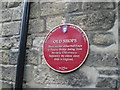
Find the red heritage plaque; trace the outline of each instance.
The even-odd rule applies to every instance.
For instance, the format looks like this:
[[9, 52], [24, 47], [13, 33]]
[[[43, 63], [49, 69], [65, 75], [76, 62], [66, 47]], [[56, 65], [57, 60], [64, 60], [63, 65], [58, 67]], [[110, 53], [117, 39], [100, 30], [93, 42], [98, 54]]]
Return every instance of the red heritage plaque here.
[[73, 71], [74, 70], [75, 70], [81, 66], [85, 60], [88, 54], [89, 46], [88, 38], [87, 37], [84, 31], [80, 28], [78, 26], [66, 24], [67, 25], [62, 25], [55, 28], [48, 34], [44, 42], [44, 49], [43, 47], [44, 55], [45, 59], [49, 67], [56, 71], [64, 73]]

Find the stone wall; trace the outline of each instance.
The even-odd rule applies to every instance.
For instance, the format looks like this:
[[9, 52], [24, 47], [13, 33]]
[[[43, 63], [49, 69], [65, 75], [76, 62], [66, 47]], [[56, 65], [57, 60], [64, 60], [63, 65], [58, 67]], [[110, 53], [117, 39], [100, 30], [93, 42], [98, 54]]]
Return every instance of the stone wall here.
[[[120, 73], [119, 64], [120, 66], [120, 61], [118, 58], [118, 33], [118, 22], [120, 22], [118, 19], [118, 2], [42, 2], [32, 2], [31, 5], [29, 25], [27, 45], [26, 62], [24, 80], [24, 87], [31, 88], [42, 88], [46, 87], [51, 88], [103, 88], [115, 88], [115, 89], [119, 88], [119, 84], [120, 80], [119, 77]], [[54, 27], [66, 23], [74, 24], [81, 27], [86, 33], [88, 37], [90, 44], [90, 49], [88, 58], [85, 62], [80, 68], [73, 72], [67, 74], [63, 74], [56, 72], [52, 70], [47, 66], [43, 57], [43, 50], [42, 52], [44, 38]], [[2, 69], [2, 75], [0, 78], [0, 82], [2, 82], [2, 88], [9, 88], [14, 87], [15, 81], [16, 68], [19, 46], [20, 32], [21, 18], [22, 12], [23, 2], [2, 2], [2, 8], [0, 8], [2, 13], [2, 19], [0, 19], [0, 31], [2, 36], [0, 39], [1, 40], [0, 45], [0, 51], [1, 57], [0, 66]]]

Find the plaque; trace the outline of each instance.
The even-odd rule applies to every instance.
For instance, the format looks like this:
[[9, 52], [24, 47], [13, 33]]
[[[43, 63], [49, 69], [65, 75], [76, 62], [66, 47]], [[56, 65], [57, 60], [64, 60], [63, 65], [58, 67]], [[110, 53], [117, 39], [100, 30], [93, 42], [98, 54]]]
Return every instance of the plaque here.
[[44, 57], [47, 64], [50, 68], [58, 72], [65, 73], [73, 71], [79, 68], [85, 61], [87, 57], [89, 49], [89, 42], [87, 37], [84, 31], [79, 27], [75, 25], [69, 24], [64, 24], [66, 25], [61, 25], [54, 28], [46, 37], [44, 41], [43, 48]]

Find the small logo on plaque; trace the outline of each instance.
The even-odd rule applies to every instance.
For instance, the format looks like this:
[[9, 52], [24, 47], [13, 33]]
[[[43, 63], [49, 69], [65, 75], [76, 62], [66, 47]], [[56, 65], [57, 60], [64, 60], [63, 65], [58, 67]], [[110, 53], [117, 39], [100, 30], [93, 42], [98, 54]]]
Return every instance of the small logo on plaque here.
[[68, 30], [68, 26], [63, 26], [62, 29], [63, 33], [66, 33]]

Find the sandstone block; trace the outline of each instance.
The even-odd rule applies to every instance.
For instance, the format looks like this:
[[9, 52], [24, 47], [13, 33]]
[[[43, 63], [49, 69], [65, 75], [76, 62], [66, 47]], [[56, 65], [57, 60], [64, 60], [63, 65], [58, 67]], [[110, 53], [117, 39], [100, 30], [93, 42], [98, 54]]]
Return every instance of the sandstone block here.
[[116, 81], [118, 81], [112, 78], [99, 77], [98, 80], [96, 87], [97, 87], [101, 88], [99, 87], [106, 88], [116, 88]]
[[116, 67], [117, 65], [117, 61], [116, 57], [117, 55], [111, 52], [107, 53], [108, 52], [100, 52], [102, 53], [98, 52], [91, 51], [91, 53], [90, 51], [87, 59], [85, 63], [85, 64], [89, 66], [100, 67], [104, 67], [102, 66], [107, 67]]
[[38, 19], [32, 19], [34, 20], [30, 20], [29, 25], [28, 33], [30, 33], [30, 34], [43, 32], [44, 30], [45, 25], [44, 24], [44, 20]]
[[14, 65], [18, 64], [17, 63], [18, 57], [19, 52], [18, 54], [18, 50], [12, 50], [11, 49], [10, 54], [9, 64]]
[[61, 24], [64, 24], [65, 22], [65, 17], [63, 16], [57, 16], [55, 17], [48, 17], [46, 21], [47, 30], [50, 31], [55, 27]]
[[48, 66], [44, 65], [41, 65], [37, 68], [36, 68], [34, 72], [35, 74], [34, 78], [36, 83], [41, 84], [45, 84], [49, 85], [56, 84], [69, 86], [76, 87], [82, 87], [86, 86], [90, 84], [90, 82], [86, 75], [83, 71], [77, 70], [74, 72], [68, 74], [64, 74], [58, 73], [50, 69]]
[[8, 64], [9, 62], [10, 56], [10, 52], [7, 50], [3, 50], [0, 52], [2, 57], [1, 56], [2, 62], [2, 64]]
[[116, 42], [115, 41], [115, 40], [112, 34], [110, 33], [97, 33], [93, 35], [93, 44], [98, 45], [108, 46]]
[[53, 15], [57, 14], [61, 14], [66, 12], [66, 8], [68, 7], [66, 7], [64, 2], [58, 2], [60, 3], [54, 2], [44, 2], [46, 3], [41, 3], [40, 7], [41, 9], [41, 16]]
[[38, 65], [38, 61], [39, 55], [37, 50], [27, 50], [27, 55], [26, 53], [27, 59], [26, 57], [27, 63], [28, 64]]
[[20, 6], [18, 7], [17, 7], [13, 9], [12, 20], [17, 20], [22, 19], [22, 7]]
[[0, 44], [0, 46], [3, 46], [0, 48], [4, 50], [5, 48], [6, 50], [11, 48], [12, 47], [12, 43], [10, 39], [11, 38], [4, 37], [6, 38], [2, 38], [1, 37], [2, 41]]
[[83, 6], [83, 10], [106, 10], [115, 9], [115, 2], [84, 2]]
[[18, 21], [14, 22], [4, 23], [2, 26], [2, 32], [1, 32], [3, 36], [6, 36], [19, 34], [20, 27], [20, 23], [21, 22]]
[[22, 2], [8, 2], [7, 5], [8, 8], [18, 7], [21, 3]]
[[45, 37], [35, 37], [33, 41], [33, 46], [36, 47], [42, 47], [43, 46], [44, 38]]
[[15, 67], [7, 66], [9, 67], [2, 67], [2, 79], [8, 81], [15, 81], [16, 70]]
[[86, 13], [82, 15], [80, 15], [70, 16], [70, 23], [75, 24], [79, 26], [84, 30], [108, 30], [113, 27], [115, 20], [115, 16], [114, 12], [100, 11], [92, 13]]
[[12, 18], [12, 13], [13, 13], [12, 9], [4, 9], [6, 10], [2, 10], [2, 19], [3, 23], [5, 21], [10, 21]]
[[41, 12], [40, 9], [41, 5], [37, 2], [31, 2], [30, 17], [31, 18], [35, 18], [39, 17]]

